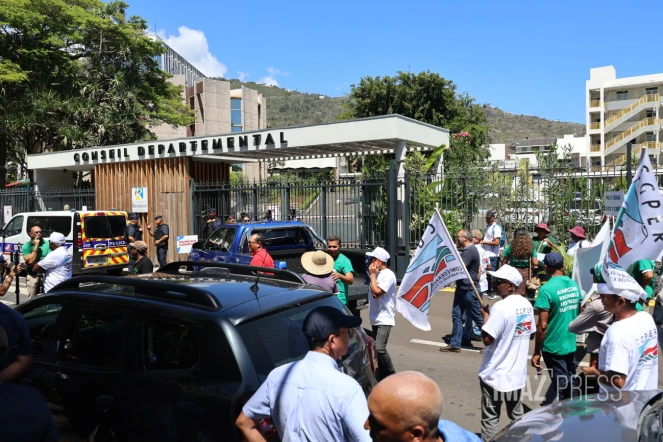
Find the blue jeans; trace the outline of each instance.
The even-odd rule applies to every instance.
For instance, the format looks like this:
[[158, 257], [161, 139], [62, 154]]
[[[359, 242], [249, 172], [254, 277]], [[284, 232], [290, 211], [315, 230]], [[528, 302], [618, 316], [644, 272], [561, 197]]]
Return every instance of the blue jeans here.
[[[494, 271], [498, 270], [500, 265], [500, 261], [498, 256], [494, 256], [496, 257], [491, 257], [489, 258], [491, 267], [492, 267], [490, 271]], [[489, 273], [487, 276], [488, 284], [488, 288], [487, 293], [489, 294], [493, 294], [493, 278]]]
[[[572, 384], [572, 380], [576, 373], [575, 353], [570, 353], [566, 355], [558, 355], [542, 351], [542, 356], [548, 371], [551, 377], [551, 387], [559, 397], [559, 401], [571, 398]], [[552, 399], [554, 400], [554, 395]]]
[[167, 253], [168, 249], [160, 247], [157, 247], [157, 256], [159, 264], [159, 267], [162, 267], [166, 265], [167, 261], [166, 256], [167, 258]]
[[[454, 297], [452, 313], [452, 319], [453, 325], [450, 342], [450, 347], [460, 348], [462, 343], [471, 341], [472, 328], [471, 324], [473, 320], [480, 329], [483, 324], [483, 317], [480, 310], [480, 305], [475, 293], [472, 289], [466, 290], [457, 288]], [[462, 320], [463, 314], [465, 314], [466, 322], [470, 324], [470, 327], [463, 330]]]

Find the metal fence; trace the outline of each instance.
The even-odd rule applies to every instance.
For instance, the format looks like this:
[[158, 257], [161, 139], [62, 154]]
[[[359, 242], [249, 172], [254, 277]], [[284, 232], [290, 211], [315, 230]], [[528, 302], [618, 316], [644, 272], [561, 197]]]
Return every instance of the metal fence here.
[[[238, 217], [247, 213], [253, 221], [270, 218], [277, 220], [298, 219], [312, 226], [322, 235], [335, 234], [341, 236], [346, 247], [362, 249], [389, 245], [392, 251], [404, 244], [390, 245], [390, 239], [399, 230], [404, 231], [410, 249], [415, 249], [435, 208], [440, 211], [452, 235], [462, 227], [485, 230], [485, 212], [495, 211], [499, 222], [510, 237], [516, 228], [524, 228], [532, 233], [537, 223], [547, 223], [555, 238], [567, 242], [567, 230], [576, 225], [582, 226], [590, 239], [597, 233], [605, 219], [604, 195], [606, 191], [627, 190], [626, 170], [580, 171], [567, 167], [543, 169], [518, 168], [498, 169], [489, 167], [450, 171], [440, 175], [409, 173], [396, 177], [394, 163], [390, 170], [373, 177], [358, 177], [333, 180], [283, 180], [276, 177], [264, 182], [196, 183], [194, 195], [197, 234], [202, 235], [209, 208], [219, 208], [219, 215]], [[663, 184], [663, 168], [657, 176]], [[404, 204], [397, 204], [400, 196]]]
[[317, 180], [313, 179], [287, 180], [277, 178], [255, 183], [242, 182], [228, 183], [196, 183], [194, 193], [195, 233], [202, 237], [210, 208], [217, 208], [222, 219], [231, 216], [239, 218], [247, 214], [251, 220], [299, 220], [311, 226], [323, 237], [333, 234], [341, 237], [345, 247], [365, 249], [385, 244], [387, 233], [387, 207], [388, 197], [386, 177], [381, 176], [369, 178], [350, 178], [335, 180]]
[[[38, 190], [31, 186], [0, 189], [0, 206], [5, 207], [11, 207], [12, 214], [34, 211], [81, 210], [85, 209], [92, 210], [96, 209], [96, 203], [95, 190], [92, 188], [84, 188], [80, 189], [72, 188], [61, 189], [53, 188], [45, 190]], [[3, 223], [9, 220], [3, 219]]]

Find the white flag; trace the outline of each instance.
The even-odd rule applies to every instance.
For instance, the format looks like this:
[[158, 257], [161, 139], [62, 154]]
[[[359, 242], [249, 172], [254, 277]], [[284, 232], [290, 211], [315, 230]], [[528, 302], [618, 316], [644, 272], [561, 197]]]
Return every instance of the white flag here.
[[656, 259], [663, 250], [663, 198], [660, 192], [655, 174], [653, 173], [649, 157], [645, 149], [642, 149], [640, 163], [616, 220], [608, 251], [604, 258], [602, 272], [607, 284], [617, 292], [621, 290], [630, 290], [640, 292], [642, 297], [645, 292], [625, 270], [636, 261], [644, 259]]
[[574, 262], [572, 279], [580, 286], [583, 293], [583, 303], [595, 292], [595, 285], [593, 281], [593, 277], [590, 271], [597, 263], [601, 261], [605, 253], [610, 242], [610, 222], [608, 218], [595, 238], [590, 247], [579, 248], [574, 258]]
[[398, 293], [396, 306], [398, 311], [415, 326], [423, 330], [431, 330], [428, 315], [431, 299], [438, 290], [457, 280], [469, 277], [464, 264], [447, 229], [437, 209], [431, 219], [402, 280]]

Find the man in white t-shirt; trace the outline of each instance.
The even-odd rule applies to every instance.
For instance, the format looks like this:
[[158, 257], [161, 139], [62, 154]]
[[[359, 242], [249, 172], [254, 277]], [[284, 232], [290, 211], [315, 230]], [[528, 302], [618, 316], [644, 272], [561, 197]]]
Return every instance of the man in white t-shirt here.
[[397, 282], [395, 274], [387, 266], [390, 256], [388, 252], [380, 247], [378, 247], [371, 252], [365, 253], [370, 259], [368, 270], [370, 283], [368, 296], [369, 304], [369, 316], [375, 341], [378, 364], [377, 381], [381, 380], [395, 372], [390, 356], [386, 348], [390, 332], [395, 323], [396, 289]]
[[522, 390], [526, 384], [528, 353], [530, 337], [535, 331], [535, 321], [532, 305], [525, 297], [513, 293], [522, 282], [520, 272], [510, 265], [504, 265], [498, 270], [489, 272], [493, 278], [494, 290], [502, 299], [494, 304], [489, 313], [482, 309], [484, 324], [482, 328], [482, 337], [485, 349], [481, 366], [478, 373], [482, 395], [482, 405], [481, 436], [484, 441], [490, 441], [498, 431], [502, 404], [506, 404], [507, 414], [512, 421], [523, 415]]
[[[487, 226], [485, 232], [483, 240], [480, 243], [483, 247], [490, 257], [490, 263], [493, 271], [499, 270], [500, 240], [502, 236], [502, 227], [496, 223], [496, 215], [494, 211], [488, 211], [485, 218]], [[496, 297], [493, 293], [492, 277], [488, 277], [488, 299], [495, 299]]]
[[57, 232], [52, 232], [48, 240], [51, 251], [46, 257], [33, 266], [33, 270], [37, 273], [44, 272], [44, 292], [47, 293], [54, 287], [60, 283], [72, 277], [72, 253], [70, 249], [67, 249], [65, 236], [61, 233]]
[[586, 376], [598, 376], [599, 384], [602, 391], [612, 391], [616, 389], [624, 391], [637, 390], [653, 390], [658, 388], [658, 339], [657, 328], [652, 317], [649, 313], [636, 310], [636, 303], [647, 298], [647, 293], [633, 280], [631, 286], [635, 287], [631, 290], [615, 290], [609, 282], [597, 284], [597, 290], [601, 295], [605, 310], [611, 312], [615, 317], [615, 321], [607, 330], [602, 340], [599, 353], [599, 368], [587, 367], [583, 369]]

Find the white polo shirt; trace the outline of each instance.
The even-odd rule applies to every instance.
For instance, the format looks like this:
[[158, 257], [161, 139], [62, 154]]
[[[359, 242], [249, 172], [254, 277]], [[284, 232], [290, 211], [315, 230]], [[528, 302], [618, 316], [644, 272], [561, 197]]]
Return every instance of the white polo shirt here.
[[275, 368], [264, 382], [243, 408], [243, 412], [251, 419], [258, 420], [271, 417], [279, 435], [284, 442], [307, 441], [332, 441], [336, 442], [351, 441], [371, 442], [369, 431], [364, 429], [364, 424], [369, 414], [366, 398], [361, 387], [355, 379], [339, 371], [336, 363], [330, 356], [317, 352], [309, 351], [302, 360]]

